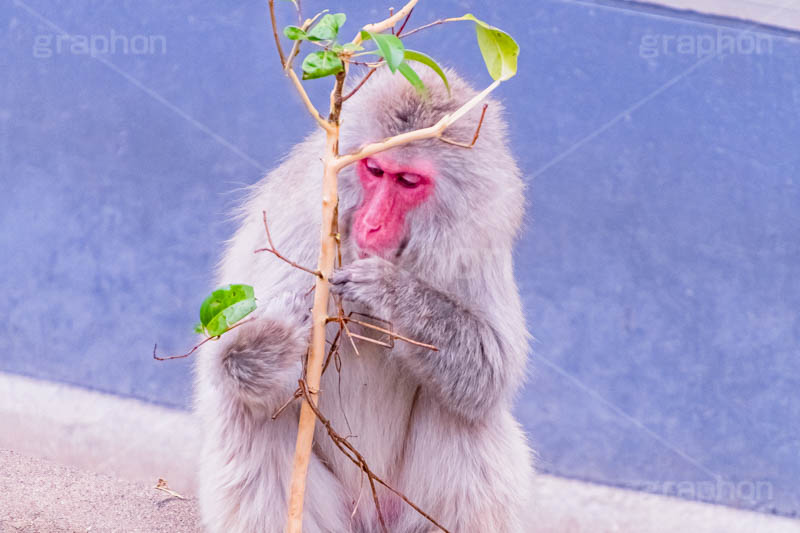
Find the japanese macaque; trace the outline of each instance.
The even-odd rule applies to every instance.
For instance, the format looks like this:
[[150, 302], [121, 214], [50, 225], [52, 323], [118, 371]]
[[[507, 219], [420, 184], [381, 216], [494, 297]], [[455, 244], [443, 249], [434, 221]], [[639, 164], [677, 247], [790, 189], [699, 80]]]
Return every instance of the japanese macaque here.
[[[513, 397], [523, 381], [529, 340], [512, 266], [512, 247], [523, 217], [524, 186], [509, 147], [500, 103], [490, 101], [479, 139], [471, 150], [431, 138], [379, 153], [346, 168], [339, 175], [342, 266], [330, 278], [333, 293], [342, 298], [344, 309], [386, 321], [397, 334], [438, 347], [437, 352], [398, 340], [389, 348], [358, 340], [340, 342], [340, 364], [330, 364], [322, 379], [319, 408], [361, 453], [371, 470], [453, 533], [520, 533], [531, 529], [525, 516], [531, 503], [532, 457], [523, 432], [511, 413]], [[258, 300], [257, 319], [202, 347], [197, 366], [196, 407], [204, 429], [203, 453], [199, 461], [199, 499], [205, 528], [214, 533], [284, 533], [300, 400], [296, 400], [273, 421], [272, 415], [297, 389], [310, 334], [313, 277], [269, 254], [253, 252], [267, 245], [261, 211], [265, 211], [276, 250], [297, 263], [314, 269], [319, 251], [323, 134], [319, 131], [297, 145], [279, 167], [254, 186], [240, 213], [241, 224], [222, 258], [217, 283], [252, 283]], [[450, 71], [451, 94], [434, 74], [422, 76], [430, 93], [423, 98], [402, 77], [378, 71], [343, 108], [341, 152], [403, 132], [430, 126], [477, 93]], [[361, 471], [338, 450], [318, 423], [304, 503], [303, 530], [308, 533], [381, 532], [369, 484]], [[378, 502], [390, 533], [427, 533], [437, 528], [392, 493], [378, 485]], [[480, 105], [444, 132], [447, 138], [470, 143], [481, 115]], [[358, 334], [375, 337], [376, 333], [362, 327]], [[339, 328], [329, 325], [329, 341]]]

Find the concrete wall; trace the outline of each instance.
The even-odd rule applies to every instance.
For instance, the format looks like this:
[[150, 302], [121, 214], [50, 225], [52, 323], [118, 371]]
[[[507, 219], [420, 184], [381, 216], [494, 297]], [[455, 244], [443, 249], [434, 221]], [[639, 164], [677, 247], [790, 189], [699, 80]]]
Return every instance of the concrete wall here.
[[[622, 2], [568, 2], [490, 3], [423, 0], [414, 17], [418, 23], [470, 11], [509, 30], [523, 45], [519, 76], [498, 91], [511, 111], [513, 145], [529, 183], [529, 218], [519, 247], [517, 269], [534, 343], [530, 381], [517, 407], [547, 473], [789, 515], [800, 512], [800, 318], [800, 146], [800, 46], [796, 34], [710, 17], [698, 17]], [[172, 406], [189, 406], [192, 363], [155, 364], [150, 356], [154, 341], [166, 352], [181, 352], [193, 343], [191, 329], [220, 245], [233, 229], [225, 215], [241, 196], [240, 188], [255, 181], [312, 128], [286, 81], [279, 75], [263, 2], [69, 2], [26, 0], [0, 6], [0, 182], [4, 191], [0, 212], [0, 266], [7, 312], [0, 324], [0, 370], [74, 384]], [[413, 44], [463, 71], [478, 86], [487, 82], [469, 27], [420, 35]], [[330, 4], [351, 14], [350, 29], [386, 13], [373, 2], [341, 1]], [[77, 42], [115, 42], [116, 48], [91, 57]], [[324, 103], [328, 83], [313, 82], [312, 96]], [[323, 4], [306, 0], [308, 13]]]

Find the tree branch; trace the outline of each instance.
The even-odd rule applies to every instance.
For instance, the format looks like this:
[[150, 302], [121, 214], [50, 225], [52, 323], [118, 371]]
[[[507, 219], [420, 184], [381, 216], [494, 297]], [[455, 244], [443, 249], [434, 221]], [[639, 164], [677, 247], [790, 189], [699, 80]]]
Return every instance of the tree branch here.
[[[414, 29], [402, 35], [402, 37], [407, 37], [413, 34], [428, 28], [448, 22], [463, 20], [459, 17], [454, 18], [450, 18], [440, 19], [424, 25]], [[400, 37], [400, 32], [398, 32], [398, 37]]]
[[322, 273], [317, 270], [312, 270], [297, 263], [290, 260], [277, 251], [273, 243], [267, 222], [266, 211], [262, 211], [263, 221], [269, 244], [269, 248], [261, 248], [253, 251], [254, 253], [269, 252], [273, 254], [278, 258], [289, 264], [291, 266], [298, 269], [313, 275], [318, 278], [322, 279]]
[[[378, 331], [387, 335], [394, 339], [400, 340], [407, 343], [426, 348], [433, 351], [438, 351], [438, 348], [432, 345], [413, 340], [393, 332], [393, 331], [362, 321], [348, 317], [343, 317], [342, 320], [353, 323]], [[356, 338], [363, 338], [365, 337], [356, 336]], [[375, 342], [374, 338], [369, 340]]]
[[477, 141], [480, 133], [481, 127], [489, 104], [484, 104], [483, 107], [480, 119], [477, 126], [475, 133], [470, 143], [465, 143], [449, 139], [443, 136], [440, 136], [440, 140], [443, 142], [468, 149], [473, 147]]
[[471, 99], [454, 112], [441, 118], [437, 123], [429, 127], [407, 132], [376, 142], [365, 145], [355, 152], [339, 156], [336, 162], [336, 170], [339, 171], [347, 166], [367, 157], [386, 150], [420, 140], [432, 138], [441, 138], [444, 131], [483, 100], [495, 89], [499, 86], [502, 80], [495, 80], [492, 84]]
[[[394, 26], [398, 22], [408, 15], [413, 8], [417, 4], [418, 0], [410, 0], [405, 6], [385, 20], [363, 26], [362, 30], [374, 33], [380, 33]], [[351, 41], [355, 44], [360, 44], [362, 41], [361, 36], [361, 32]]]
[[350, 98], [361, 88], [377, 69], [379, 67], [372, 67], [369, 71], [360, 81], [347, 95], [343, 96], [342, 101], [343, 102], [347, 101]]
[[333, 126], [329, 123], [324, 118], [314, 106], [296, 74], [291, 68], [287, 68], [287, 60], [282, 47], [278, 34], [274, 8], [274, 0], [269, 0], [268, 2], [273, 34], [278, 52], [280, 57], [281, 66], [289, 77], [295, 87], [308, 111], [321, 127], [328, 132], [332, 131]]
[[373, 497], [380, 523], [385, 533], [387, 530], [382, 515], [377, 493], [373, 484], [377, 482], [396, 495], [418, 513], [442, 531], [448, 533], [449, 531], [400, 492], [389, 485], [379, 477], [370, 469], [361, 453], [345, 438], [338, 434], [333, 428], [330, 420], [325, 417], [310, 398], [306, 383], [302, 379], [298, 381], [300, 391], [316, 417], [326, 430], [329, 436], [338, 449], [367, 476], [372, 487]]
[[[293, 60], [299, 52], [300, 47], [302, 40], [300, 39], [295, 40], [292, 48], [284, 66], [284, 70], [291, 70]], [[305, 20], [300, 27], [303, 31], [307, 31], [310, 26], [325, 12], [323, 11], [318, 13], [310, 19]], [[299, 16], [299, 9], [298, 14]]]
[[194, 346], [189, 352], [183, 354], [163, 357], [157, 356], [157, 344], [154, 345], [153, 354], [153, 359], [161, 361], [184, 358], [188, 357], [203, 345], [210, 341], [219, 339], [221, 335], [238, 327], [256, 319], [251, 317], [249, 319], [238, 322], [221, 333], [220, 335], [207, 337], [202, 341]]
[[274, 0], [268, 0], [269, 11], [272, 29], [277, 51], [279, 55], [282, 68], [286, 69], [286, 58], [278, 34], [277, 29], [277, 25], [275, 15], [274, 4]]

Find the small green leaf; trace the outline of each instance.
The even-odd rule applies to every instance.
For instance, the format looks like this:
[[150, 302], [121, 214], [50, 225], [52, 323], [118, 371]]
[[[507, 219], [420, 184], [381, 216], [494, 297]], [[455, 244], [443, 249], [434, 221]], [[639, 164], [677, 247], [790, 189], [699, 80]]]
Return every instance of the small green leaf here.
[[194, 332], [199, 334], [203, 334], [205, 330], [203, 324], [200, 322], [199, 322], [195, 324], [194, 328]]
[[285, 27], [283, 31], [284, 35], [291, 40], [306, 40], [307, 36], [306, 32], [299, 27], [290, 25]]
[[485, 63], [490, 74], [494, 80], [508, 80], [517, 73], [517, 61], [519, 53], [519, 46], [510, 35], [495, 27], [489, 25], [470, 14], [451, 20], [469, 20], [476, 23], [476, 33], [479, 46]]
[[332, 51], [318, 51], [310, 54], [305, 58], [302, 64], [303, 80], [320, 78], [337, 73], [343, 69], [343, 65], [337, 54]]
[[[216, 336], [255, 309], [255, 300], [253, 286], [238, 284], [232, 284], [213, 291], [203, 302], [200, 309], [200, 322], [195, 327], [196, 332], [201, 333], [205, 330], [212, 336]], [[220, 330], [219, 326], [223, 321], [229, 325]], [[211, 324], [216, 324], [213, 328], [213, 333]], [[241, 314], [246, 309], [250, 310]], [[231, 320], [237, 316], [239, 317], [232, 321]], [[248, 302], [245, 306], [244, 302]]]
[[438, 64], [430, 57], [420, 52], [408, 49], [406, 49], [404, 53], [405, 59], [419, 62], [429, 67], [436, 72], [443, 81], [449, 93], [450, 89], [449, 83], [444, 72]]
[[343, 13], [338, 13], [334, 14], [325, 14], [313, 28], [307, 34], [309, 40], [314, 41], [335, 40], [338, 34], [340, 27], [346, 22], [346, 15]]
[[427, 96], [428, 92], [424, 84], [416, 72], [405, 61], [399, 65], [398, 70], [410, 83], [422, 96]]
[[385, 59], [392, 73], [396, 71], [404, 59], [404, 46], [401, 40], [394, 35], [390, 34], [373, 33], [361, 30], [361, 38], [364, 40], [373, 39], [378, 47], [376, 53]]
[[239, 321], [256, 309], [256, 303], [254, 298], [251, 298], [239, 301], [225, 308], [210, 321], [206, 326], [209, 336], [218, 336], [222, 334]]

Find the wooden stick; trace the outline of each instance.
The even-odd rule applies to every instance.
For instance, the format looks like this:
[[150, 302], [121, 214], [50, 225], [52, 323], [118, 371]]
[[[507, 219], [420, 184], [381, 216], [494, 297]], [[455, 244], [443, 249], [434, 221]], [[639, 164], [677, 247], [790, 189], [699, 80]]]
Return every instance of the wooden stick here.
[[337, 189], [338, 171], [334, 165], [337, 157], [339, 132], [338, 123], [327, 129], [323, 179], [322, 224], [320, 236], [320, 251], [317, 270], [322, 274], [316, 282], [312, 315], [312, 327], [311, 346], [306, 367], [306, 381], [309, 391], [301, 407], [289, 495], [289, 505], [287, 525], [287, 533], [302, 533], [302, 518], [306, 481], [312, 446], [316, 418], [310, 402], [315, 407], [318, 401], [318, 393], [324, 361], [326, 329], [330, 288], [328, 280], [333, 270], [337, 243], [333, 230], [335, 210], [338, 202]]

